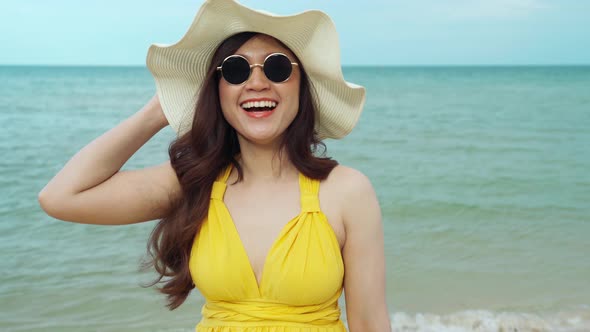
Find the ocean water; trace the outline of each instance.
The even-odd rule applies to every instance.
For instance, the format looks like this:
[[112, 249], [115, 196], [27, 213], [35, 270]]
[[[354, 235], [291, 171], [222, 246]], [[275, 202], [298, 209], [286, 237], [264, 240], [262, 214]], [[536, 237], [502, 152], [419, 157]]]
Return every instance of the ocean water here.
[[[362, 170], [371, 179], [381, 203], [385, 236], [387, 273], [387, 299], [394, 331], [590, 331], [590, 67], [365, 67], [345, 68], [345, 79], [367, 87], [367, 102], [358, 127], [342, 141], [327, 140], [328, 153], [343, 164]], [[164, 308], [164, 298], [153, 289], [140, 287], [155, 275], [138, 271], [138, 263], [145, 253], [146, 241], [155, 222], [126, 226], [96, 226], [67, 223], [47, 217], [37, 204], [36, 194], [77, 150], [139, 109], [155, 91], [152, 79], [146, 68], [108, 67], [0, 67], [0, 275], [0, 331], [192, 331], [199, 320], [203, 298], [195, 291], [179, 309], [171, 312]], [[173, 132], [168, 127], [146, 144], [123, 168], [145, 167], [164, 161]]]

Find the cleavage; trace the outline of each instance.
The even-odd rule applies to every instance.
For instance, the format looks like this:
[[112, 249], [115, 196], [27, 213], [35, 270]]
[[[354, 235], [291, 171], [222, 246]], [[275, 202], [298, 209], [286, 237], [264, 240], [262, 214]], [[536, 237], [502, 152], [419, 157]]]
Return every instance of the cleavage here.
[[259, 286], [260, 285], [265, 263], [269, 252], [287, 223], [300, 214], [300, 194], [296, 183], [264, 188], [257, 188], [256, 192], [248, 190], [239, 184], [233, 185], [228, 185], [224, 198], [224, 203], [231, 217]]

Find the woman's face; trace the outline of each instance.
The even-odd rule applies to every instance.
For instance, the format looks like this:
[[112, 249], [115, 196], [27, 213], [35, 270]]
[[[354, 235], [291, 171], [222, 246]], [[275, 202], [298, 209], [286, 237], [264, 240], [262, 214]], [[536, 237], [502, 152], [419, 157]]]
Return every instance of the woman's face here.
[[[240, 85], [233, 85], [221, 78], [219, 82], [219, 96], [223, 115], [229, 123], [235, 129], [241, 138], [253, 143], [266, 145], [276, 143], [296, 116], [298, 111], [299, 105], [300, 72], [298, 66], [293, 66], [291, 76], [286, 82], [276, 83], [268, 79], [260, 67], [254, 67], [248, 80]], [[288, 56], [291, 62], [296, 62], [294, 55], [273, 38], [265, 35], [256, 35], [240, 47], [235, 54], [244, 56], [250, 64], [262, 64], [267, 56], [272, 53], [282, 53]], [[276, 103], [276, 107], [272, 111], [262, 112], [252, 112], [253, 108], [249, 108], [253, 101], [272, 103]]]

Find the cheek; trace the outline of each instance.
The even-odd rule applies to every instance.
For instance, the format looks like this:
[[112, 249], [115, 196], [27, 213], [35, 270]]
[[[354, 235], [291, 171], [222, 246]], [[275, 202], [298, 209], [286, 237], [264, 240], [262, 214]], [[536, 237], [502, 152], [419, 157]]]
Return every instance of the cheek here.
[[230, 96], [230, 91], [228, 91], [228, 89], [224, 84], [220, 83], [219, 82], [218, 91], [218, 95], [220, 101], [220, 105], [221, 105], [223, 109], [226, 103], [227, 105], [229, 94]]
[[292, 112], [296, 114], [299, 108], [299, 84], [295, 85], [291, 88], [290, 89], [286, 95], [288, 98], [289, 107]]
[[232, 101], [235, 99], [232, 99], [233, 95], [231, 89], [224, 85], [225, 84], [220, 83], [218, 88], [219, 94], [219, 100], [222, 111], [223, 114], [226, 119], [226, 120], [230, 121], [231, 120], [227, 116], [231, 117], [231, 112], [228, 112], [235, 103]]

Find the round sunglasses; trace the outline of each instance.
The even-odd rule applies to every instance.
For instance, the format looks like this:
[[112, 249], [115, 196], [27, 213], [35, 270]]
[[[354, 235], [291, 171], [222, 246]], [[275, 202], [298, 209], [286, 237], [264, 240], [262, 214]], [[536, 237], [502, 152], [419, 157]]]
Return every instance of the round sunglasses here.
[[225, 58], [220, 66], [216, 69], [221, 72], [222, 77], [229, 83], [235, 85], [239, 85], [245, 83], [250, 77], [254, 67], [260, 67], [263, 71], [266, 77], [271, 81], [275, 83], [281, 83], [286, 81], [290, 78], [292, 71], [292, 66], [298, 66], [298, 64], [293, 62], [283, 53], [272, 53], [265, 58], [263, 64], [250, 64], [244, 56], [238, 55], [231, 55]]

